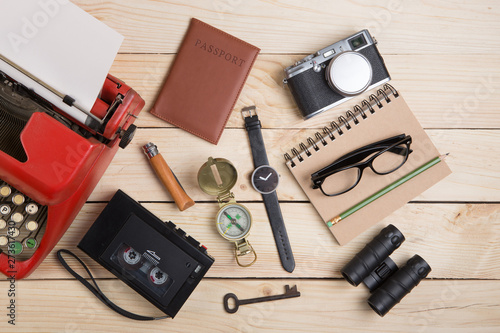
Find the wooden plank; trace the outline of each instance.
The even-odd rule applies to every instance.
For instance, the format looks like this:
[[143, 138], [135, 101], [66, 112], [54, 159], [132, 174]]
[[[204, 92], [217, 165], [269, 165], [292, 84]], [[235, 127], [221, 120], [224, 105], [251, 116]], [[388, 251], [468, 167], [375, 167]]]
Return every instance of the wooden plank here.
[[[361, 332], [374, 331], [395, 332], [470, 332], [477, 329], [483, 332], [497, 332], [500, 325], [500, 281], [439, 281], [425, 280], [407, 297], [382, 319], [367, 306], [368, 291], [362, 286], [355, 288], [340, 280], [220, 280], [204, 279], [175, 318], [145, 323], [126, 319], [113, 312], [92, 295], [86, 288], [76, 281], [21, 281], [17, 283], [16, 307], [17, 315], [15, 329], [7, 323], [6, 310], [3, 305], [3, 319], [0, 323], [1, 331], [30, 332], [123, 332], [152, 331], [193, 332], [202, 326], [204, 332], [274, 332], [278, 331], [297, 332], [301, 331], [316, 332], [348, 331]], [[163, 315], [157, 309], [118, 280], [100, 280], [101, 288], [114, 302], [128, 310], [146, 315]], [[285, 283], [297, 286], [302, 295], [298, 298], [242, 306], [235, 315], [223, 311], [222, 300], [225, 293], [232, 292], [242, 299], [283, 293]], [[1, 292], [0, 303], [4, 305], [8, 304], [7, 292]], [[0, 281], [0, 289], [8, 290], [8, 282]]]
[[[495, 111], [500, 102], [500, 60], [495, 54], [481, 55], [457, 55], [452, 57], [448, 54], [419, 55], [388, 55], [384, 57], [392, 79], [391, 84], [401, 91], [416, 116], [425, 128], [500, 128], [500, 113]], [[307, 121], [303, 121], [288, 88], [283, 86], [283, 69], [303, 57], [303, 55], [260, 55], [258, 58], [229, 120], [227, 126], [242, 128], [243, 122], [239, 111], [242, 107], [254, 104], [258, 105], [264, 128], [320, 128], [359, 102], [362, 98], [356, 98]], [[174, 57], [173, 55], [153, 55], [123, 54], [118, 56], [111, 71], [115, 75], [125, 81], [141, 94], [147, 103], [137, 123], [141, 127], [170, 127], [171, 125], [151, 115], [149, 111], [152, 107]]]
[[[147, 0], [73, 0], [77, 5], [125, 35], [126, 39], [111, 72], [131, 85], [145, 98], [147, 105], [137, 124], [141, 126], [132, 145], [119, 153], [89, 200], [108, 201], [117, 188], [122, 188], [163, 220], [171, 220], [206, 245], [217, 261], [175, 320], [145, 323], [127, 320], [110, 311], [60, 266], [55, 257], [55, 250], [62, 248], [72, 249], [88, 263], [105, 293], [121, 306], [141, 314], [162, 314], [75, 247], [106, 204], [88, 202], [56, 248], [31, 277], [16, 284], [17, 319], [15, 328], [6, 323], [9, 282], [0, 280], [0, 303], [3, 309], [0, 331], [31, 332], [136, 332], [140, 330], [190, 332], [203, 328], [206, 332], [235, 331], [300, 331], [323, 332], [337, 331], [430, 332], [498, 332], [500, 325], [500, 210], [499, 143], [500, 115], [496, 110], [500, 102], [500, 39], [500, 7], [486, 0], [453, 2], [439, 1], [313, 1], [171, 0], [167, 1]], [[392, 84], [399, 89], [441, 152], [451, 152], [448, 161], [454, 173], [425, 193], [343, 247], [339, 247], [284, 165], [282, 154], [353, 105], [357, 98], [304, 123], [287, 88], [282, 88], [283, 69], [299, 59], [363, 28], [368, 28], [375, 36], [393, 79]], [[231, 116], [220, 145], [214, 146], [153, 117], [149, 113], [192, 16], [263, 48]], [[385, 225], [391, 223], [401, 229], [407, 240], [392, 257], [400, 265], [417, 252], [434, 268], [429, 277], [384, 319], [379, 318], [365, 303], [369, 293], [363, 286], [353, 288], [340, 278], [339, 269]], [[232, 257], [230, 245], [218, 235], [213, 225], [213, 217], [217, 209], [214, 199], [200, 192], [196, 180], [196, 172], [209, 155], [230, 158], [241, 173], [234, 194], [253, 212], [255, 223], [250, 238], [259, 255], [259, 261], [251, 268], [239, 268]], [[251, 104], [258, 105], [265, 129], [264, 134], [270, 160], [282, 175], [279, 194], [297, 265], [293, 274], [286, 273], [281, 267], [261, 196], [250, 188], [249, 177], [253, 169], [248, 141], [238, 109]], [[140, 149], [148, 140], [155, 142], [197, 205], [181, 213], [155, 177]], [[241, 299], [282, 293], [284, 284], [298, 285], [302, 298], [242, 307], [236, 315], [225, 314], [221, 304], [224, 293], [235, 292]]]
[[[418, 254], [428, 261], [433, 270], [429, 276], [433, 278], [459, 278], [500, 279], [500, 263], [497, 259], [500, 255], [500, 205], [496, 204], [475, 205], [455, 204], [409, 204], [397, 211], [382, 222], [369, 229], [347, 245], [340, 247], [311, 205], [304, 203], [285, 203], [281, 205], [296, 263], [296, 267], [293, 274], [286, 273], [281, 266], [263, 203], [245, 203], [252, 213], [255, 222], [249, 238], [259, 256], [258, 261], [250, 268], [239, 268], [235, 261], [231, 244], [220, 237], [215, 228], [214, 217], [218, 209], [217, 203], [199, 203], [185, 212], [179, 212], [174, 203], [148, 203], [143, 205], [163, 220], [170, 220], [207, 247], [216, 262], [208, 273], [209, 277], [285, 277], [304, 277], [339, 278], [341, 268], [387, 224], [394, 224], [402, 231], [406, 238], [405, 243], [391, 256], [399, 264], [404, 264], [413, 254]], [[103, 208], [105, 204], [87, 204], [52, 253], [32, 275], [30, 279], [59, 279], [70, 277], [56, 259], [55, 251], [61, 248], [76, 250], [76, 246]], [[111, 274], [90, 259], [80, 251], [75, 251], [92, 269], [93, 273], [98, 277], [111, 277]]]
[[[199, 169], [209, 156], [227, 158], [235, 165], [239, 173], [238, 181], [233, 190], [239, 201], [262, 201], [261, 195], [255, 191], [250, 183], [250, 176], [254, 169], [246, 131], [242, 129], [225, 129], [218, 146], [211, 144], [179, 129], [168, 128], [164, 129], [139, 129], [135, 138], [127, 149], [120, 150], [90, 198], [91, 201], [107, 201], [118, 187], [132, 194], [141, 201], [168, 201], [172, 200], [153, 172], [140, 147], [150, 141], [154, 142], [193, 200], [215, 200], [200, 190], [197, 181], [197, 174]], [[497, 150], [497, 144], [500, 140], [500, 131], [490, 130], [427, 130], [428, 134], [441, 152], [451, 152], [447, 160], [454, 173], [415, 199], [429, 201], [500, 201], [500, 179], [497, 166], [500, 165], [500, 155], [490, 153]], [[264, 130], [264, 139], [270, 162], [282, 176], [278, 192], [280, 200], [307, 201], [306, 197], [284, 163], [283, 153], [288, 152], [302, 140], [314, 135], [314, 129], [291, 130], [270, 130]]]
[[198, 0], [187, 3], [181, 0], [165, 1], [143, 0], [116, 0], [104, 2], [97, 0], [77, 0], [75, 3], [105, 23], [123, 34], [126, 38], [121, 51], [127, 53], [175, 53], [186, 31], [191, 17], [200, 19], [261, 48], [263, 53], [312, 53], [367, 27], [375, 35], [384, 54], [432, 53], [451, 54], [489, 54], [500, 50], [498, 42], [500, 9], [488, 1], [437, 2], [388, 0], [375, 3], [368, 1], [303, 2], [299, 0], [289, 1]]

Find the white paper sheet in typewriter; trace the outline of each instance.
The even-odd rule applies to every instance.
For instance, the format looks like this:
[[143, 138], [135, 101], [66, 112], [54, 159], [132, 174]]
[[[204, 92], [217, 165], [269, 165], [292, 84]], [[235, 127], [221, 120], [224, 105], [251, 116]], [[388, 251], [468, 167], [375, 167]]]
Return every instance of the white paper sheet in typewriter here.
[[0, 1], [0, 13], [4, 13], [0, 22], [0, 54], [25, 71], [42, 81], [56, 91], [75, 99], [75, 104], [84, 111], [89, 112], [93, 106], [123, 40], [123, 36], [107, 26], [77, 6], [66, 0], [25, 0], [21, 1]]

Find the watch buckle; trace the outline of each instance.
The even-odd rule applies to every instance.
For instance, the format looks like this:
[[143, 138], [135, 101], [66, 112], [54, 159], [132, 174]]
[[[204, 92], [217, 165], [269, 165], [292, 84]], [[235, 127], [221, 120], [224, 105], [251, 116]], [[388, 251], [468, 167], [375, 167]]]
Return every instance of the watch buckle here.
[[[245, 107], [241, 109], [241, 113], [244, 119], [245, 118], [255, 116], [257, 116], [257, 109], [255, 105], [251, 106]], [[246, 115], [247, 114], [249, 115]]]

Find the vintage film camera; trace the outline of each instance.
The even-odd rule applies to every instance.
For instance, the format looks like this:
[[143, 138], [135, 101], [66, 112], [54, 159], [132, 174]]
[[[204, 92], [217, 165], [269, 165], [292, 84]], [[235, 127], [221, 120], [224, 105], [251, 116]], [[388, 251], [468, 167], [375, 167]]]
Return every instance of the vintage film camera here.
[[398, 269], [397, 265], [394, 262], [389, 256], [404, 242], [405, 238], [401, 232], [393, 225], [388, 225], [349, 262], [342, 268], [341, 272], [344, 278], [353, 286], [357, 286], [362, 282], [366, 285], [372, 294], [367, 301], [369, 305], [381, 318], [385, 315], [409, 293], [431, 272], [431, 268], [427, 262], [419, 256], [415, 255], [407, 261], [406, 265]]
[[334, 107], [355, 96], [389, 81], [390, 77], [383, 60], [376, 46], [376, 42], [371, 36], [369, 32], [365, 29], [347, 38], [322, 49], [315, 53], [308, 56], [289, 67], [285, 68], [285, 78], [284, 83], [288, 84], [289, 88], [304, 119], [308, 119], [324, 111]]
[[61, 97], [32, 79], [20, 69], [0, 59], [0, 273], [21, 279], [30, 274], [50, 252], [70, 225], [103, 175], [119, 147], [125, 148], [132, 139], [136, 129], [133, 123], [144, 106], [144, 101], [130, 86], [108, 74], [100, 94], [89, 114], [72, 106], [72, 99], [67, 96]]

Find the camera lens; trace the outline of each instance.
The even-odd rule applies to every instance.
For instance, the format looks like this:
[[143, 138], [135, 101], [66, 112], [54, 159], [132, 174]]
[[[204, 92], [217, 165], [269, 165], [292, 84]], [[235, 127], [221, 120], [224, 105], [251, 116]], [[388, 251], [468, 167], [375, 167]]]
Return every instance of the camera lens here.
[[368, 300], [368, 303], [373, 310], [379, 315], [383, 317], [386, 314], [408, 294], [415, 287], [428, 275], [431, 270], [431, 268], [425, 260], [416, 254], [408, 261], [406, 265], [401, 268], [372, 294]]
[[372, 79], [372, 68], [368, 59], [363, 55], [357, 52], [347, 51], [340, 54], [331, 60], [326, 71], [326, 78], [331, 89], [343, 96], [350, 97], [358, 95], [366, 90], [371, 85]]
[[398, 248], [405, 239], [402, 233], [393, 225], [388, 225], [369, 243], [348, 263], [342, 268], [341, 273], [346, 280], [352, 285], [357, 286], [395, 250]]

